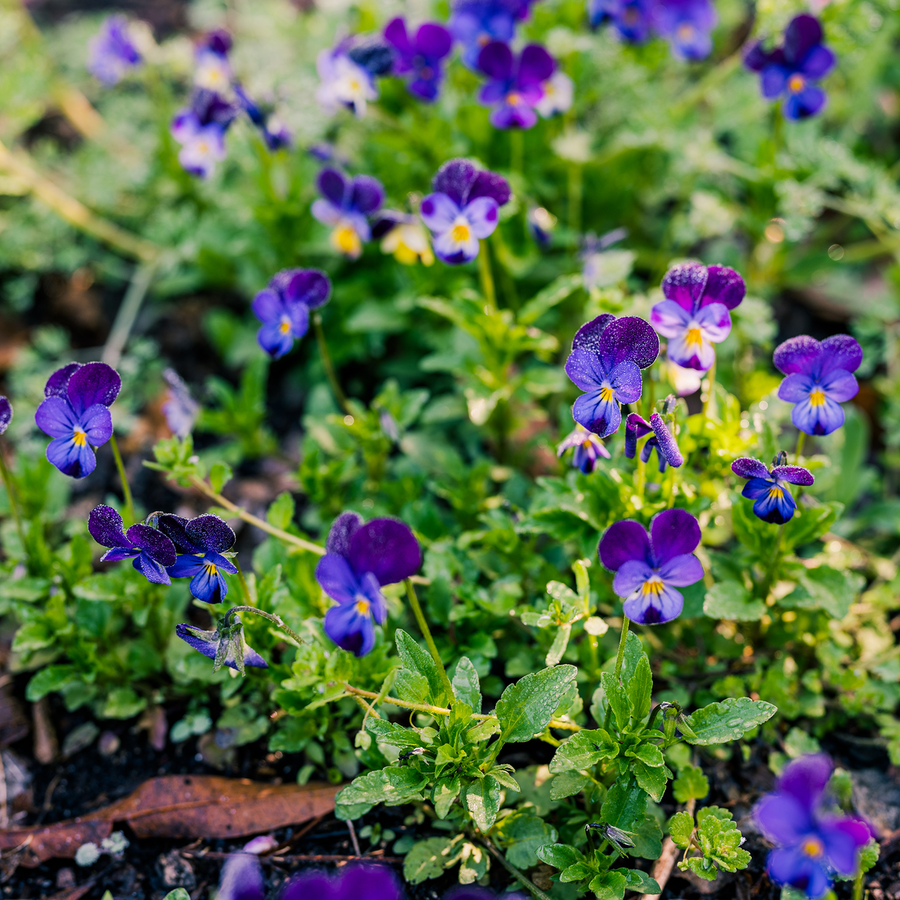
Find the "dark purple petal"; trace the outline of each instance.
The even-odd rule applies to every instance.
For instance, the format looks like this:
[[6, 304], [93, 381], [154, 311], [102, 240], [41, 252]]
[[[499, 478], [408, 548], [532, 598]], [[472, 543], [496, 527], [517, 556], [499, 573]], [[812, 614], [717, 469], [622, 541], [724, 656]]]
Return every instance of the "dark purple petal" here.
[[701, 305], [705, 306], [711, 303], [721, 303], [729, 309], [733, 309], [739, 305], [745, 297], [746, 289], [744, 279], [733, 268], [716, 265], [708, 266], [708, 278], [703, 295]]
[[628, 359], [642, 369], [651, 365], [656, 359], [659, 353], [659, 338], [650, 324], [641, 318], [633, 316], [628, 316], [613, 320], [604, 331], [598, 342], [598, 352], [610, 368]]
[[172, 566], [176, 561], [176, 550], [172, 541], [160, 531], [145, 524], [134, 524], [126, 532], [127, 546], [140, 547], [150, 558], [164, 566]]
[[783, 46], [786, 61], [796, 69], [805, 59], [815, 46], [821, 44], [823, 36], [822, 28], [819, 22], [813, 15], [801, 14], [792, 19], [785, 30]]
[[330, 280], [326, 273], [315, 269], [291, 270], [291, 276], [285, 288], [284, 293], [286, 300], [300, 302], [310, 309], [318, 308], [327, 303], [330, 297], [332, 288]]
[[140, 555], [143, 551], [138, 548], [126, 547], [115, 547], [110, 549], [100, 557], [100, 562], [107, 562], [118, 561], [135, 557]]
[[652, 430], [648, 423], [640, 416], [635, 413], [630, 413], [626, 419], [625, 444], [625, 456], [628, 458], [634, 458], [637, 446], [637, 440], [652, 432]]
[[415, 43], [417, 52], [433, 63], [440, 60], [449, 55], [452, 49], [453, 38], [449, 30], [440, 24], [434, 23], [423, 23], [416, 32]]
[[768, 52], [764, 49], [762, 41], [759, 41], [750, 46], [744, 56], [744, 63], [746, 67], [752, 71], [761, 72], [767, 67], [775, 63], [779, 63], [783, 61], [783, 54], [781, 50], [773, 52]]
[[177, 624], [176, 629], [176, 635], [187, 643], [194, 649], [210, 659], [215, 659], [218, 642], [218, 634], [214, 631], [205, 631], [197, 627], [185, 624]]
[[335, 900], [335, 888], [334, 881], [322, 872], [312, 871], [291, 878], [284, 887], [280, 896], [280, 900], [309, 900], [313, 898], [317, 900]]
[[326, 553], [335, 554], [348, 558], [350, 550], [350, 539], [355, 532], [363, 523], [363, 518], [355, 512], [345, 512], [335, 519], [330, 529], [326, 542]]
[[814, 477], [810, 471], [800, 466], [784, 465], [786, 466], [777, 466], [772, 469], [772, 476], [782, 481], [805, 486], [811, 486], [814, 482]]
[[523, 88], [529, 85], [540, 85], [551, 77], [556, 67], [556, 63], [550, 54], [543, 46], [536, 44], [529, 44], [522, 49], [516, 79], [517, 86]]
[[697, 519], [685, 510], [677, 509], [669, 509], [657, 514], [651, 522], [650, 534], [655, 566], [661, 566], [676, 556], [691, 554], [699, 544], [701, 539], [701, 531]]
[[860, 344], [851, 336], [843, 334], [829, 337], [821, 342], [821, 360], [819, 374], [824, 375], [837, 369], [842, 369], [852, 373], [861, 365], [863, 354]]
[[803, 809], [813, 813], [818, 806], [833, 771], [832, 760], [824, 754], [811, 754], [793, 761], [786, 766], [778, 782], [779, 791], [789, 795], [795, 799]]
[[337, 169], [330, 167], [326, 167], [320, 171], [317, 180], [317, 188], [322, 195], [335, 206], [343, 209], [345, 205], [345, 199], [349, 193], [349, 181], [344, 174]]
[[[386, 865], [350, 864], [342, 872], [336, 888], [334, 900], [401, 900], [402, 890], [397, 878]], [[314, 900], [321, 900], [317, 896]]]
[[235, 533], [226, 522], [216, 515], [206, 514], [192, 519], [187, 524], [185, 529], [187, 538], [196, 546], [208, 552], [222, 553], [231, 549], [235, 542]]
[[327, 595], [341, 604], [346, 605], [352, 604], [360, 590], [359, 578], [352, 568], [349, 562], [344, 556], [329, 552], [319, 560], [315, 572], [316, 580]]
[[222, 870], [219, 887], [216, 896], [216, 900], [265, 900], [266, 891], [262, 868], [257, 855], [246, 852], [239, 852], [228, 855]]
[[7, 429], [12, 419], [13, 411], [9, 400], [4, 396], [0, 396], [0, 435], [2, 435]]
[[468, 159], [456, 158], [445, 163], [440, 167], [433, 180], [433, 187], [435, 192], [446, 194], [458, 207], [463, 207], [468, 201], [470, 191], [475, 182], [478, 173], [476, 167]]
[[513, 52], [507, 44], [501, 41], [491, 41], [482, 48], [478, 56], [478, 69], [489, 78], [497, 81], [506, 82], [512, 80], [514, 57]]
[[676, 442], [675, 438], [669, 430], [659, 413], [655, 412], [651, 416], [650, 423], [656, 436], [658, 451], [665, 459], [668, 464], [676, 468], [681, 466], [684, 460]]
[[195, 553], [202, 552], [203, 548], [195, 544], [188, 536], [186, 528], [189, 520], [183, 517], [167, 513], [156, 516], [156, 527], [171, 540], [177, 549], [182, 552]]
[[823, 109], [827, 100], [827, 95], [822, 89], [815, 85], [807, 84], [805, 88], [798, 93], [789, 95], [784, 103], [783, 111], [785, 116], [788, 120], [795, 121], [814, 116]]
[[739, 458], [733, 462], [731, 467], [733, 472], [740, 477], [747, 479], [754, 478], [769, 478], [769, 469], [762, 461], [751, 458]]
[[331, 607], [327, 612], [324, 619], [324, 630], [327, 636], [343, 649], [359, 657], [364, 656], [373, 649], [375, 642], [375, 634], [373, 620], [367, 612], [361, 612], [357, 604], [353, 602]]
[[370, 176], [360, 175], [352, 178], [349, 205], [351, 209], [364, 215], [368, 215], [374, 212], [383, 204], [385, 196], [384, 189], [380, 181]]
[[114, 402], [121, 388], [121, 380], [117, 372], [105, 363], [93, 362], [82, 366], [72, 373], [66, 387], [66, 394], [75, 412], [79, 414], [91, 406], [98, 404], [108, 407]]
[[633, 560], [639, 560], [649, 565], [653, 563], [649, 535], [644, 527], [634, 520], [624, 520], [611, 525], [605, 532], [598, 545], [598, 552], [601, 563], [609, 570], [616, 571], [626, 562]]
[[481, 170], [476, 173], [469, 190], [466, 203], [469, 203], [480, 197], [489, 197], [496, 201], [498, 206], [503, 206], [509, 201], [511, 194], [511, 189], [506, 179], [500, 175], [489, 170]]
[[[409, 38], [403, 17], [396, 17], [387, 24], [384, 31], [384, 37], [386, 41], [400, 53], [401, 57], [407, 58], [413, 56], [415, 51]], [[408, 68], [409, 64], [404, 60]]]
[[66, 388], [69, 380], [73, 373], [82, 366], [76, 362], [72, 362], [53, 373], [49, 378], [45, 387], [45, 397], [57, 396], [66, 397]]
[[826, 76], [836, 64], [836, 58], [834, 53], [828, 48], [820, 44], [812, 49], [802, 62], [799, 68], [800, 73], [811, 79], [819, 79]]
[[573, 339], [572, 350], [585, 349], [598, 354], [601, 346], [600, 339], [606, 328], [616, 319], [614, 315], [606, 313], [599, 316], [582, 326], [578, 331]]
[[432, 102], [436, 100], [439, 94], [441, 85], [442, 73], [434, 66], [432, 77], [428, 78], [418, 77], [408, 82], [407, 87], [408, 91], [414, 95], [428, 102]]
[[371, 571], [382, 586], [399, 582], [416, 573], [422, 564], [421, 548], [408, 525], [395, 519], [382, 518], [372, 520], [356, 529], [351, 537], [348, 558], [355, 572], [360, 576]]
[[774, 524], [784, 524], [792, 518], [796, 509], [796, 503], [789, 490], [784, 488], [771, 480], [751, 479], [746, 484], [742, 493], [746, 497], [756, 496], [756, 501], [753, 505], [753, 513], [763, 521]]
[[88, 529], [95, 541], [103, 546], [111, 548], [128, 547], [132, 546], [123, 530], [123, 521], [119, 513], [114, 509], [105, 505], [99, 505], [92, 510], [89, 517]]
[[773, 364], [784, 374], [798, 373], [803, 374], [816, 374], [822, 353], [819, 342], [805, 334], [787, 340], [776, 348], [773, 355]]
[[698, 305], [703, 295], [707, 283], [709, 272], [706, 266], [695, 263], [687, 263], [674, 266], [665, 275], [662, 282], [662, 289], [665, 297], [675, 302], [684, 309], [690, 312]]

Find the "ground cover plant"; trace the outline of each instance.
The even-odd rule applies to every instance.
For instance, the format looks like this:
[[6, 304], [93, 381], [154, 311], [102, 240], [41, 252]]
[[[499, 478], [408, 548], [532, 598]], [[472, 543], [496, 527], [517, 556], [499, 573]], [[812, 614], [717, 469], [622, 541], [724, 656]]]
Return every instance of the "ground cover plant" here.
[[546, 897], [900, 897], [900, 674], [898, 272], [900, 245], [898, 12], [889, 0], [745, 3], [729, 0], [471, 0], [432, 4], [316, 4], [271, 0], [92, 6], [10, 0], [0, 7], [0, 475], [0, 613], [2, 617], [0, 881], [5, 896], [291, 898]]

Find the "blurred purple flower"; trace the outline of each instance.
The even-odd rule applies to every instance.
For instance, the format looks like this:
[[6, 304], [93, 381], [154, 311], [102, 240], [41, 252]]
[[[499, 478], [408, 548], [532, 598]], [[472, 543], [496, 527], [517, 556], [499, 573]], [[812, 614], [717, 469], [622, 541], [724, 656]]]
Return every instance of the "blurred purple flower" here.
[[167, 398], [162, 405], [162, 410], [169, 428], [175, 436], [183, 440], [191, 431], [199, 412], [199, 405], [191, 394], [187, 385], [172, 368], [166, 368], [163, 372], [163, 377], [168, 386]]
[[377, 211], [384, 201], [384, 188], [378, 180], [366, 175], [360, 175], [350, 178], [336, 168], [328, 167], [321, 170], [317, 179], [317, 186], [323, 197], [314, 201], [311, 208], [312, 215], [323, 224], [333, 226], [330, 240], [333, 248], [351, 259], [356, 259], [362, 254], [362, 244], [371, 240], [371, 229], [367, 217]]
[[430, 102], [438, 97], [443, 76], [443, 60], [452, 52], [453, 36], [444, 26], [434, 23], [421, 24], [412, 38], [408, 35], [404, 18], [398, 17], [391, 20], [385, 28], [384, 37], [393, 50], [393, 73], [407, 76], [408, 91], [418, 97]]
[[413, 265], [419, 262], [426, 266], [431, 266], [434, 262], [434, 255], [432, 251], [428, 233], [418, 216], [413, 215], [394, 210], [380, 210], [372, 226], [372, 237], [381, 240], [381, 249], [383, 253], [394, 255], [397, 261], [405, 265]]
[[233, 75], [228, 56], [232, 43], [231, 35], [226, 31], [220, 29], [209, 33], [198, 43], [195, 53], [194, 83], [196, 87], [218, 93], [222, 93], [228, 90], [232, 82]]
[[549, 118], [560, 113], [567, 112], [572, 106], [574, 98], [574, 83], [570, 76], [561, 70], [556, 70], [550, 78], [541, 84], [542, 96], [534, 108], [543, 118]]
[[[187, 624], [177, 624], [176, 635], [204, 656], [214, 660], [213, 672], [223, 665], [243, 673], [244, 667], [268, 668], [266, 661], [246, 643], [243, 633], [243, 627], [238, 616], [236, 614], [220, 618], [215, 631], [209, 631]], [[244, 859], [243, 864], [236, 862], [231, 880], [235, 888], [252, 886], [252, 866], [247, 866]], [[232, 894], [233, 897], [246, 897], [251, 895]]]
[[131, 70], [140, 65], [143, 59], [129, 35], [129, 21], [122, 15], [112, 15], [105, 20], [100, 31], [89, 43], [89, 60], [87, 66], [88, 71], [102, 83], [108, 87], [116, 84]]
[[625, 454], [627, 458], [634, 458], [638, 440], [648, 435], [652, 435], [643, 446], [640, 459], [645, 463], [649, 461], [652, 451], [656, 449], [660, 474], [666, 471], [667, 465], [677, 468], [683, 464], [684, 460], [674, 436], [669, 430], [663, 418], [657, 411], [651, 415], [649, 423], [636, 413], [629, 414], [626, 420], [625, 445]]
[[458, 0], [453, 5], [449, 25], [454, 38], [462, 44], [462, 61], [469, 68], [475, 70], [478, 66], [478, 58], [483, 47], [494, 40], [508, 42], [514, 38], [516, 21], [527, 17], [530, 10], [531, 0]]
[[13, 410], [8, 398], [4, 396], [0, 396], [0, 435], [2, 435], [8, 428], [11, 422], [13, 414]]
[[36, 424], [43, 432], [53, 438], [46, 450], [47, 459], [63, 473], [75, 478], [81, 478], [91, 473], [96, 465], [95, 449], [108, 441], [113, 433], [112, 419], [108, 407], [114, 402], [121, 388], [121, 379], [116, 371], [104, 363], [93, 362], [85, 365], [71, 363], [51, 375], [45, 388], [45, 399], [38, 408], [35, 415]]
[[151, 582], [167, 585], [171, 583], [167, 568], [176, 562], [176, 548], [167, 536], [149, 525], [141, 523], [133, 525], [123, 533], [123, 521], [119, 513], [109, 506], [99, 505], [92, 510], [89, 517], [88, 530], [96, 542], [110, 549], [100, 558], [104, 562], [133, 558], [133, 567]]
[[363, 900], [402, 900], [403, 894], [402, 888], [398, 880], [391, 870], [385, 866], [362, 863], [352, 863], [341, 869], [335, 876], [330, 876], [322, 872], [310, 871], [289, 879], [282, 891], [279, 900]]
[[492, 125], [499, 129], [520, 128], [529, 129], [537, 122], [536, 107], [544, 97], [543, 84], [549, 80], [555, 71], [556, 63], [544, 47], [536, 44], [529, 44], [523, 48], [520, 55], [516, 57], [510, 47], [502, 41], [492, 41], [483, 48], [478, 57], [478, 69], [488, 77], [488, 81], [479, 91], [479, 102], [492, 108], [490, 119]]
[[253, 124], [257, 127], [270, 151], [275, 151], [291, 145], [291, 135], [284, 125], [273, 121], [270, 110], [265, 109], [251, 99], [244, 89], [239, 83], [234, 83], [233, 88], [239, 104]]
[[222, 572], [235, 575], [239, 569], [223, 555], [232, 549], [236, 538], [234, 531], [220, 517], [210, 514], [202, 515], [189, 520], [173, 514], [157, 515], [155, 523], [160, 532], [168, 537], [178, 551], [177, 559], [168, 565], [167, 571], [171, 577], [190, 577], [190, 593], [197, 599], [209, 603], [220, 603], [227, 594], [228, 589]]
[[273, 276], [267, 287], [257, 294], [252, 303], [253, 313], [263, 324], [258, 333], [258, 341], [261, 347], [274, 358], [279, 358], [289, 352], [295, 340], [303, 337], [308, 329], [310, 310], [323, 306], [330, 299], [331, 283], [326, 273], [313, 269], [285, 269]]
[[753, 513], [765, 522], [783, 524], [792, 518], [797, 507], [788, 485], [793, 484], [808, 486], [814, 484], [814, 477], [807, 469], [797, 466], [785, 465], [786, 455], [783, 451], [774, 458], [772, 470], [768, 469], [762, 461], [751, 458], [739, 458], [732, 463], [732, 471], [738, 476], [747, 480], [741, 495], [754, 500]]
[[590, 25], [594, 28], [608, 22], [622, 41], [631, 44], [642, 44], [649, 38], [651, 30], [651, 0], [588, 0], [588, 13]]
[[224, 141], [225, 133], [238, 112], [238, 108], [214, 92], [204, 89], [198, 89], [193, 94], [190, 106], [179, 111], [171, 123], [171, 134], [180, 145], [179, 162], [187, 172], [205, 178], [212, 174], [216, 163], [224, 159], [226, 154]]
[[567, 450], [574, 448], [572, 465], [586, 474], [593, 472], [600, 457], [608, 459], [612, 456], [599, 437], [579, 425], [559, 445], [557, 449], [557, 456], [561, 457]]
[[376, 99], [378, 94], [374, 79], [378, 75], [386, 74], [390, 69], [392, 61], [390, 48], [379, 39], [345, 39], [332, 48], [321, 51], [317, 58], [317, 68], [321, 83], [315, 97], [326, 112], [332, 114], [345, 107], [353, 111], [357, 117], [365, 116], [367, 102]]
[[600, 540], [598, 551], [601, 562], [608, 569], [616, 573], [613, 583], [613, 591], [624, 600], [624, 613], [630, 619], [641, 624], [661, 624], [677, 618], [683, 609], [683, 595], [674, 588], [692, 585], [704, 577], [703, 567], [693, 552], [700, 543], [701, 535], [699, 523], [693, 515], [681, 509], [669, 509], [654, 515], [649, 532], [635, 520], [624, 520], [611, 525]]
[[548, 247], [551, 242], [551, 233], [557, 223], [557, 218], [543, 207], [530, 207], [527, 212], [526, 219], [529, 231], [534, 240], [542, 247]]
[[709, 55], [712, 49], [711, 32], [717, 21], [716, 11], [711, 0], [659, 0], [652, 9], [652, 22], [656, 31], [669, 42], [674, 56], [679, 59], [693, 61], [703, 59]]

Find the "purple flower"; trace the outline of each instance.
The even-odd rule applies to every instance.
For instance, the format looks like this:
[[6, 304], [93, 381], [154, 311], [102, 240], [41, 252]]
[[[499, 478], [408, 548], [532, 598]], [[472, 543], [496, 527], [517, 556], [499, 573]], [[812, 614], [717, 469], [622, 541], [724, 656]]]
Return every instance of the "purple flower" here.
[[595, 28], [608, 21], [620, 39], [626, 43], [635, 44], [643, 43], [649, 38], [651, 29], [651, 0], [588, 0], [588, 14], [591, 27]]
[[624, 600], [624, 613], [630, 619], [641, 624], [661, 624], [675, 619], [683, 610], [683, 595], [674, 588], [692, 585], [704, 577], [702, 565], [693, 552], [700, 543], [701, 535], [699, 523], [693, 515], [681, 509], [669, 509], [657, 514], [651, 522], [650, 533], [636, 521], [624, 520], [609, 526], [599, 543], [598, 551], [601, 562], [608, 569], [616, 573], [613, 583], [613, 591]]
[[564, 72], [557, 69], [550, 78], [541, 85], [542, 97], [534, 108], [543, 118], [549, 118], [559, 113], [567, 112], [572, 106], [574, 98], [574, 81]]
[[712, 49], [711, 32], [717, 21], [715, 9], [711, 0], [661, 0], [653, 7], [652, 17], [655, 30], [669, 42], [674, 56], [679, 59], [690, 61], [700, 60], [708, 56]]
[[537, 121], [536, 108], [544, 97], [543, 83], [549, 80], [556, 67], [556, 63], [544, 47], [534, 44], [525, 45], [517, 59], [507, 44], [500, 41], [492, 41], [483, 48], [478, 57], [478, 67], [489, 79], [479, 92], [479, 101], [492, 108], [490, 123], [497, 128], [531, 128]]
[[426, 196], [421, 203], [420, 212], [423, 220], [434, 236], [434, 250], [439, 259], [450, 265], [471, 261], [479, 254], [479, 239], [488, 237], [497, 227], [499, 207], [507, 203], [510, 197], [510, 187], [503, 177], [491, 171], [478, 169], [470, 161], [457, 158], [444, 163], [433, 179], [434, 192]]
[[430, 266], [435, 262], [427, 231], [418, 217], [393, 210], [381, 210], [372, 226], [372, 237], [381, 239], [381, 249], [383, 253], [393, 254], [398, 261], [405, 265], [413, 265], [419, 262], [426, 266]]
[[167, 585], [171, 583], [167, 568], [176, 562], [176, 549], [169, 537], [147, 524], [135, 524], [123, 533], [123, 520], [116, 510], [108, 506], [101, 505], [94, 508], [90, 513], [88, 527], [90, 533], [97, 543], [110, 549], [100, 559], [105, 562], [133, 558], [133, 567], [151, 582]]
[[795, 404], [791, 416], [793, 424], [802, 432], [812, 435], [827, 435], [841, 427], [846, 417], [840, 404], [853, 398], [858, 392], [858, 384], [853, 373], [862, 362], [862, 349], [855, 339], [847, 335], [832, 336], [821, 342], [804, 335], [789, 339], [777, 347], [774, 353], [774, 364], [786, 376], [778, 390], [778, 398]]
[[328, 167], [321, 170], [317, 179], [317, 186], [323, 197], [314, 201], [311, 208], [313, 216], [322, 223], [333, 227], [330, 240], [334, 249], [352, 259], [357, 259], [362, 253], [362, 244], [371, 240], [371, 230], [367, 217], [377, 211], [384, 201], [384, 188], [378, 180], [365, 174], [350, 178], [336, 168]]
[[274, 358], [279, 358], [289, 352], [295, 340], [303, 337], [308, 329], [310, 310], [318, 308], [328, 302], [331, 292], [331, 283], [326, 273], [313, 269], [287, 269], [279, 272], [271, 279], [267, 287], [256, 295], [252, 304], [253, 313], [263, 324], [258, 333], [258, 341], [261, 347]]
[[515, 33], [515, 23], [528, 15], [530, 4], [529, 0], [458, 0], [453, 6], [449, 26], [454, 38], [462, 44], [462, 61], [470, 69], [478, 68], [479, 55], [483, 47], [494, 40], [506, 42], [511, 41]]
[[364, 524], [362, 518], [355, 513], [347, 512], [339, 516], [332, 525], [326, 544], [326, 554], [318, 563], [315, 575], [323, 591], [339, 603], [325, 614], [324, 630], [336, 644], [360, 657], [372, 651], [375, 640], [374, 623], [383, 624], [387, 614], [386, 602], [381, 590], [382, 586], [402, 581], [416, 572], [421, 565], [421, 550], [410, 528], [402, 522], [387, 518], [376, 519]]
[[823, 109], [827, 95], [815, 82], [827, 75], [835, 65], [836, 58], [833, 52], [822, 44], [823, 32], [819, 21], [811, 15], [801, 14], [792, 19], [785, 31], [783, 44], [768, 52], [763, 49], [762, 42], [754, 44], [743, 59], [747, 68], [759, 72], [762, 95], [769, 101], [784, 95], [783, 113], [788, 120], [797, 120], [815, 115]]
[[618, 429], [621, 420], [620, 403], [633, 403], [641, 397], [641, 370], [651, 365], [658, 356], [659, 342], [655, 333], [648, 323], [637, 317], [617, 318], [610, 314], [604, 314], [582, 326], [575, 336], [566, 365], [566, 373], [575, 385], [586, 392], [574, 402], [573, 415], [576, 421], [588, 430], [602, 437], [607, 437]]
[[540, 246], [546, 248], [551, 244], [551, 233], [557, 223], [557, 218], [544, 207], [530, 207], [527, 212], [526, 219], [529, 232], [533, 238]]
[[262, 108], [259, 104], [252, 100], [240, 84], [235, 83], [233, 87], [238, 103], [261, 134], [269, 150], [275, 151], [291, 145], [291, 136], [287, 128], [279, 123], [274, 124], [269, 110]]
[[344, 41], [333, 48], [323, 50], [318, 54], [316, 63], [320, 81], [315, 97], [326, 113], [333, 114], [343, 107], [352, 110], [357, 117], [365, 116], [367, 102], [376, 99], [378, 95], [372, 72], [363, 65], [363, 61], [353, 59], [350, 54], [348, 42]]
[[[180, 624], [176, 626], [176, 635], [206, 657], [214, 660], [213, 672], [224, 665], [243, 673], [244, 666], [264, 668], [268, 668], [266, 661], [255, 651], [247, 645], [243, 635], [243, 628], [238, 616], [234, 613], [218, 621], [216, 631], [207, 631], [188, 624]], [[250, 884], [251, 872], [241, 865], [232, 876], [238, 884]]]
[[226, 92], [232, 82], [232, 72], [228, 57], [232, 42], [230, 34], [223, 30], [216, 30], [206, 35], [197, 46], [195, 56], [194, 84], [199, 88], [219, 93]]
[[[264, 900], [266, 892], [262, 869], [257, 855], [251, 852], [242, 851], [229, 854], [222, 869], [219, 886], [216, 896], [217, 900]], [[184, 636], [179, 632], [179, 638]], [[249, 664], [246, 659], [244, 664]]]
[[124, 16], [112, 15], [105, 20], [100, 31], [89, 43], [89, 60], [87, 66], [89, 72], [106, 86], [112, 86], [119, 82], [129, 70], [137, 67], [143, 61], [141, 56], [129, 35], [129, 22]]
[[205, 603], [220, 603], [227, 594], [227, 584], [222, 573], [237, 574], [237, 568], [224, 554], [231, 550], [235, 541], [235, 533], [220, 517], [211, 514], [203, 515], [190, 520], [173, 514], [162, 514], [155, 517], [155, 525], [172, 543], [180, 555], [167, 565], [170, 577], [191, 577], [190, 587], [191, 595]]
[[96, 465], [95, 449], [108, 441], [113, 432], [112, 421], [108, 407], [115, 401], [121, 387], [121, 381], [117, 372], [105, 363], [94, 362], [84, 365], [71, 363], [51, 375], [45, 388], [45, 399], [37, 409], [35, 419], [37, 426], [46, 434], [53, 438], [47, 448], [47, 459], [64, 474], [80, 479], [91, 473]]
[[666, 273], [662, 283], [662, 290], [667, 299], [653, 306], [650, 321], [657, 332], [668, 339], [667, 352], [668, 358], [681, 367], [708, 371], [715, 361], [715, 351], [712, 344], [724, 341], [731, 329], [730, 310], [739, 305], [743, 299], [746, 291], [743, 278], [731, 268], [716, 265], [707, 267], [695, 262], [675, 266]]
[[833, 767], [831, 761], [826, 755], [816, 754], [797, 759], [786, 766], [774, 792], [764, 796], [754, 809], [755, 819], [766, 837], [779, 846], [769, 854], [767, 867], [770, 878], [780, 885], [789, 885], [801, 891], [814, 900], [823, 896], [831, 885], [834, 873], [853, 877], [859, 866], [859, 850], [869, 842], [872, 836], [869, 827], [858, 819], [838, 815], [831, 808], [826, 791]]
[[651, 415], [649, 423], [636, 413], [629, 414], [626, 420], [625, 447], [626, 458], [634, 458], [638, 440], [648, 435], [652, 435], [642, 448], [641, 456], [642, 462], [647, 463], [653, 450], [657, 452], [660, 473], [664, 473], [668, 464], [677, 469], [685, 462], [674, 437], [669, 430], [664, 419], [657, 411]]
[[166, 399], [162, 406], [162, 410], [169, 428], [175, 436], [183, 440], [190, 433], [199, 412], [199, 405], [190, 392], [189, 388], [177, 373], [172, 368], [166, 368], [163, 372], [163, 377], [168, 386]]
[[336, 876], [330, 876], [322, 872], [309, 871], [289, 880], [280, 896], [280, 900], [308, 900], [313, 897], [317, 900], [402, 900], [403, 894], [401, 886], [393, 872], [385, 866], [362, 863], [351, 863], [340, 870]]
[[742, 491], [742, 496], [755, 500], [753, 507], [754, 514], [764, 521], [779, 524], [783, 524], [791, 519], [796, 509], [796, 503], [787, 485], [792, 484], [811, 486], [814, 482], [814, 477], [807, 469], [797, 466], [785, 465], [786, 455], [783, 451], [773, 459], [773, 467], [770, 471], [761, 460], [750, 458], [739, 458], [732, 463], [732, 471], [741, 478], [748, 479]]
[[599, 437], [579, 425], [557, 447], [557, 456], [561, 457], [568, 450], [574, 448], [572, 465], [586, 474], [593, 472], [600, 457], [608, 459], [612, 456]]
[[453, 40], [451, 33], [444, 26], [434, 23], [423, 23], [412, 38], [408, 35], [405, 23], [401, 16], [391, 20], [385, 28], [384, 37], [393, 50], [393, 70], [395, 74], [408, 76], [407, 82], [408, 90], [417, 97], [430, 102], [438, 97], [443, 76], [443, 60], [451, 53]]
[[204, 89], [198, 89], [193, 94], [190, 107], [180, 110], [171, 123], [171, 133], [175, 140], [182, 145], [178, 159], [185, 171], [206, 179], [214, 170], [215, 164], [225, 158], [225, 132], [238, 112], [238, 108], [214, 92]]
[[8, 428], [12, 420], [13, 410], [8, 398], [4, 396], [0, 396], [0, 435], [2, 435]]

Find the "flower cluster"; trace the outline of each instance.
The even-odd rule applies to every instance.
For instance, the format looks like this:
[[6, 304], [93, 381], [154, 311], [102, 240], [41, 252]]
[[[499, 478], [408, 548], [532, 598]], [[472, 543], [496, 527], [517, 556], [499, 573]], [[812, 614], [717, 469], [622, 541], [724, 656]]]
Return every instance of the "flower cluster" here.
[[358, 259], [362, 252], [362, 245], [371, 239], [372, 233], [369, 218], [379, 210], [384, 201], [384, 188], [378, 180], [366, 175], [349, 177], [337, 168], [327, 167], [320, 171], [317, 180], [317, 186], [322, 196], [314, 201], [311, 210], [314, 217], [321, 222], [332, 227], [330, 242], [334, 249], [351, 259]]
[[263, 350], [277, 359], [289, 352], [295, 340], [302, 338], [308, 330], [311, 310], [321, 307], [328, 302], [331, 292], [331, 282], [325, 273], [312, 269], [285, 269], [273, 276], [267, 287], [255, 295], [252, 305], [254, 315], [263, 323], [258, 333], [258, 341]]
[[108, 87], [116, 84], [130, 71], [138, 67], [142, 62], [142, 57], [135, 43], [131, 25], [127, 19], [120, 15], [111, 15], [103, 22], [100, 32], [92, 38], [89, 44], [89, 58], [87, 66], [89, 72], [103, 84]]
[[425, 23], [419, 26], [414, 35], [408, 34], [406, 24], [401, 16], [391, 20], [385, 28], [384, 36], [393, 53], [393, 66], [392, 73], [406, 78], [409, 92], [428, 103], [437, 100], [443, 78], [444, 61], [452, 51], [453, 37], [448, 29], [436, 23]]
[[478, 59], [482, 48], [492, 41], [510, 42], [514, 37], [517, 23], [529, 16], [532, 0], [456, 0], [452, 8], [449, 26], [455, 38], [462, 46], [462, 61], [469, 69], [478, 69]]

